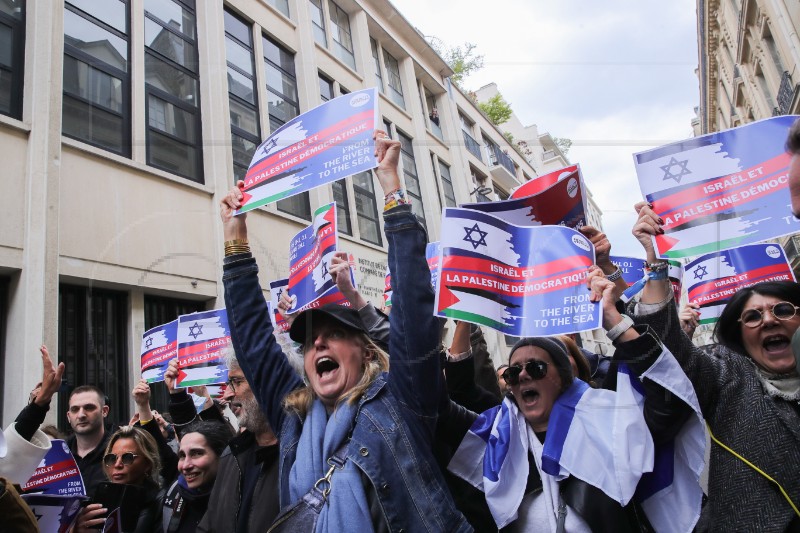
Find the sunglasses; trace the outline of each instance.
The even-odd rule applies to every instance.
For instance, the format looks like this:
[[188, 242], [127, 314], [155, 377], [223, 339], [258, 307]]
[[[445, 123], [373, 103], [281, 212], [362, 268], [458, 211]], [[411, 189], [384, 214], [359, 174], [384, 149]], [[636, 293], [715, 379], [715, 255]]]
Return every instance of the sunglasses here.
[[126, 452], [118, 456], [117, 454], [111, 453], [106, 454], [103, 458], [103, 464], [107, 467], [113, 467], [117, 462], [118, 458], [121, 459], [123, 465], [129, 466], [134, 463], [135, 458], [140, 455], [130, 452]]
[[757, 309], [749, 309], [743, 312], [738, 321], [748, 327], [753, 328], [757, 327], [761, 325], [766, 311], [769, 311], [777, 320], [788, 320], [796, 316], [799, 307], [789, 302], [781, 301], [767, 307], [764, 311]]
[[508, 385], [514, 386], [519, 383], [519, 377], [523, 369], [534, 380], [539, 380], [545, 377], [547, 373], [548, 363], [543, 361], [534, 359], [527, 362], [523, 365], [516, 365], [510, 366], [503, 372], [502, 377]]

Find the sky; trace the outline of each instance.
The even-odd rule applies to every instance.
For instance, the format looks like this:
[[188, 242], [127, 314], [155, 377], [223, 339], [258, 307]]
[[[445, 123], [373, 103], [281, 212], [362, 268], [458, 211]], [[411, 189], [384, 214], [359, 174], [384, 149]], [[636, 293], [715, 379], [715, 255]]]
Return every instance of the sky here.
[[614, 0], [599, 2], [592, 0], [497, 0], [493, 2], [470, 0], [391, 0], [401, 13], [426, 36], [436, 36], [449, 46], [472, 42], [484, 57], [484, 68], [466, 79], [462, 86], [473, 91], [493, 81], [524, 125], [537, 124], [539, 131], [574, 141], [568, 155], [571, 162], [580, 164], [584, 179], [603, 213], [603, 227], [612, 244], [612, 255], [643, 256], [642, 248], [629, 233], [636, 219], [632, 205], [641, 199], [631, 154], [692, 136], [691, 122], [699, 96], [695, 0]]

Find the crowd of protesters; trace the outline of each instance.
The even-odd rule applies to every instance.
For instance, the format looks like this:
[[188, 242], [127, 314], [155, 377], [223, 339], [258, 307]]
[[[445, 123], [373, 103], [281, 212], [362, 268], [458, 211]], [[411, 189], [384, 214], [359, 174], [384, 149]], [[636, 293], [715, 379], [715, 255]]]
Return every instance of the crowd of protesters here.
[[[798, 373], [800, 285], [792, 282], [762, 283], [736, 293], [716, 323], [716, 346], [704, 352], [691, 342], [700, 311], [690, 304], [679, 315], [663, 261], [656, 257], [651, 237], [663, 232], [661, 220], [647, 203], [636, 204], [638, 219], [632, 231], [645, 249], [648, 279], [640, 296], [623, 305], [619, 298], [626, 287], [615, 272], [606, 235], [591, 227], [581, 231], [595, 246], [597, 262], [586, 276], [591, 299], [603, 307], [603, 327], [616, 348], [612, 359], [585, 351], [570, 336], [523, 338], [513, 346], [508, 361], [494, 361], [479, 326], [457, 322], [449, 347], [442, 347], [443, 323], [433, 315], [434, 298], [425, 253], [427, 234], [412, 212], [397, 171], [400, 145], [378, 130], [375, 137], [376, 173], [387, 202], [384, 217], [393, 295], [388, 317], [363, 299], [352, 286], [346, 254], [337, 254], [330, 272], [352, 307], [327, 305], [290, 315], [291, 298], [284, 293], [278, 307], [290, 323], [289, 336], [300, 346], [301, 365], [293, 365], [275, 338], [253, 255], [247, 250], [247, 215], [233, 216], [243, 197], [239, 186], [228, 192], [220, 204], [225, 246], [223, 278], [232, 342], [226, 350], [228, 380], [222, 401], [236, 417], [233, 426], [209, 397], [199, 412], [187, 391], [176, 387], [177, 361], [171, 362], [163, 383], [169, 394], [168, 416], [152, 411], [149, 385], [142, 379], [131, 392], [137, 409], [129, 424], [116, 428], [106, 422], [109, 410], [104, 392], [89, 384], [75, 388], [69, 396], [66, 416], [72, 434], [65, 440], [80, 469], [88, 497], [71, 530], [78, 532], [102, 529], [110, 510], [99, 493], [124, 485], [121, 532], [443, 531], [800, 531], [800, 377]], [[41, 428], [64, 371], [42, 346], [43, 375], [25, 407], [0, 440], [0, 529], [37, 532], [36, 519], [20, 499], [18, 485], [26, 481], [51, 445]], [[698, 427], [701, 414], [712, 440], [705, 496], [686, 491], [673, 508], [648, 501], [654, 457]], [[619, 408], [628, 381], [641, 399], [633, 409]], [[588, 460], [565, 473], [552, 466], [554, 448], [560, 465], [572, 456]], [[800, 125], [794, 125], [787, 146], [794, 156], [800, 152]], [[791, 165], [795, 186], [800, 177], [796, 156]], [[566, 416], [573, 422], [567, 435], [561, 424]], [[677, 377], [662, 370], [674, 362]]]

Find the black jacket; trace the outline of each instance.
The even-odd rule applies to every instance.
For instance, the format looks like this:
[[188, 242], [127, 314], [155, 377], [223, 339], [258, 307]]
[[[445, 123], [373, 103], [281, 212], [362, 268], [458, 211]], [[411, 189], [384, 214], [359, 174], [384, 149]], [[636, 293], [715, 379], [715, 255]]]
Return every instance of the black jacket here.
[[77, 441], [75, 435], [68, 437], [66, 442], [75, 459], [86, 489], [86, 494], [92, 496], [96, 487], [99, 483], [107, 480], [102, 463], [102, 459], [105, 454], [105, 450], [110, 439], [112, 433], [105, 429], [103, 438], [97, 447], [85, 456], [80, 458], [77, 452]]

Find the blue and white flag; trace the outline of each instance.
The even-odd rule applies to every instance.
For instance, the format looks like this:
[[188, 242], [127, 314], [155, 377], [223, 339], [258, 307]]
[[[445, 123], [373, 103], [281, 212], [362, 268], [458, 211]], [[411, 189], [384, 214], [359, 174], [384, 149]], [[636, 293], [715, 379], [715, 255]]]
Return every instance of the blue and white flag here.
[[60, 439], [53, 439], [51, 443], [51, 447], [31, 477], [20, 487], [27, 493], [32, 493], [56, 495], [85, 495], [85, 488], [80, 471], [74, 457], [65, 441]]
[[731, 297], [738, 291], [764, 281], [794, 281], [795, 277], [783, 250], [779, 245], [768, 243], [762, 243], [744, 246], [729, 250], [700, 256], [685, 266], [689, 302], [700, 304], [700, 324], [716, 322]]
[[372, 137], [375, 129], [378, 101], [376, 88], [370, 88], [347, 94], [333, 99], [290, 120], [275, 131], [256, 149], [245, 178], [243, 205], [237, 214], [274, 202], [376, 167]]
[[444, 212], [440, 245], [442, 252], [435, 308], [437, 315], [484, 325], [511, 336], [533, 336], [566, 334], [599, 328], [601, 320], [601, 310], [598, 304], [590, 302], [585, 283], [588, 267], [594, 263], [594, 247], [580, 232], [561, 226], [516, 226], [491, 215], [469, 209], [447, 208]]
[[663, 219], [665, 233], [654, 237], [657, 253], [662, 257], [676, 258], [701, 255], [761, 241], [800, 231], [800, 220], [791, 216], [788, 182], [788, 167], [791, 157], [784, 148], [788, 130], [798, 116], [777, 116], [721, 132], [705, 135], [635, 154], [634, 160], [642, 195], [651, 203], [656, 214]]
[[335, 283], [328, 270], [334, 254], [337, 250], [337, 223], [335, 202], [321, 207], [315, 211], [312, 224], [297, 234], [290, 243], [288, 289], [291, 295], [296, 298], [292, 309], [303, 309], [334, 287]]
[[176, 383], [176, 387], [185, 387], [224, 383], [228, 380], [228, 370], [221, 352], [230, 342], [230, 329], [228, 323], [226, 308], [179, 316], [178, 321], [178, 358], [179, 374]]
[[141, 366], [142, 378], [149, 383], [164, 381], [164, 374], [169, 366], [169, 362], [177, 356], [177, 332], [178, 320], [152, 328], [143, 334], [141, 346]]
[[66, 533], [71, 530], [81, 508], [81, 503], [87, 497], [78, 495], [24, 494], [20, 496], [30, 508], [37, 520], [39, 531], [50, 533]]

